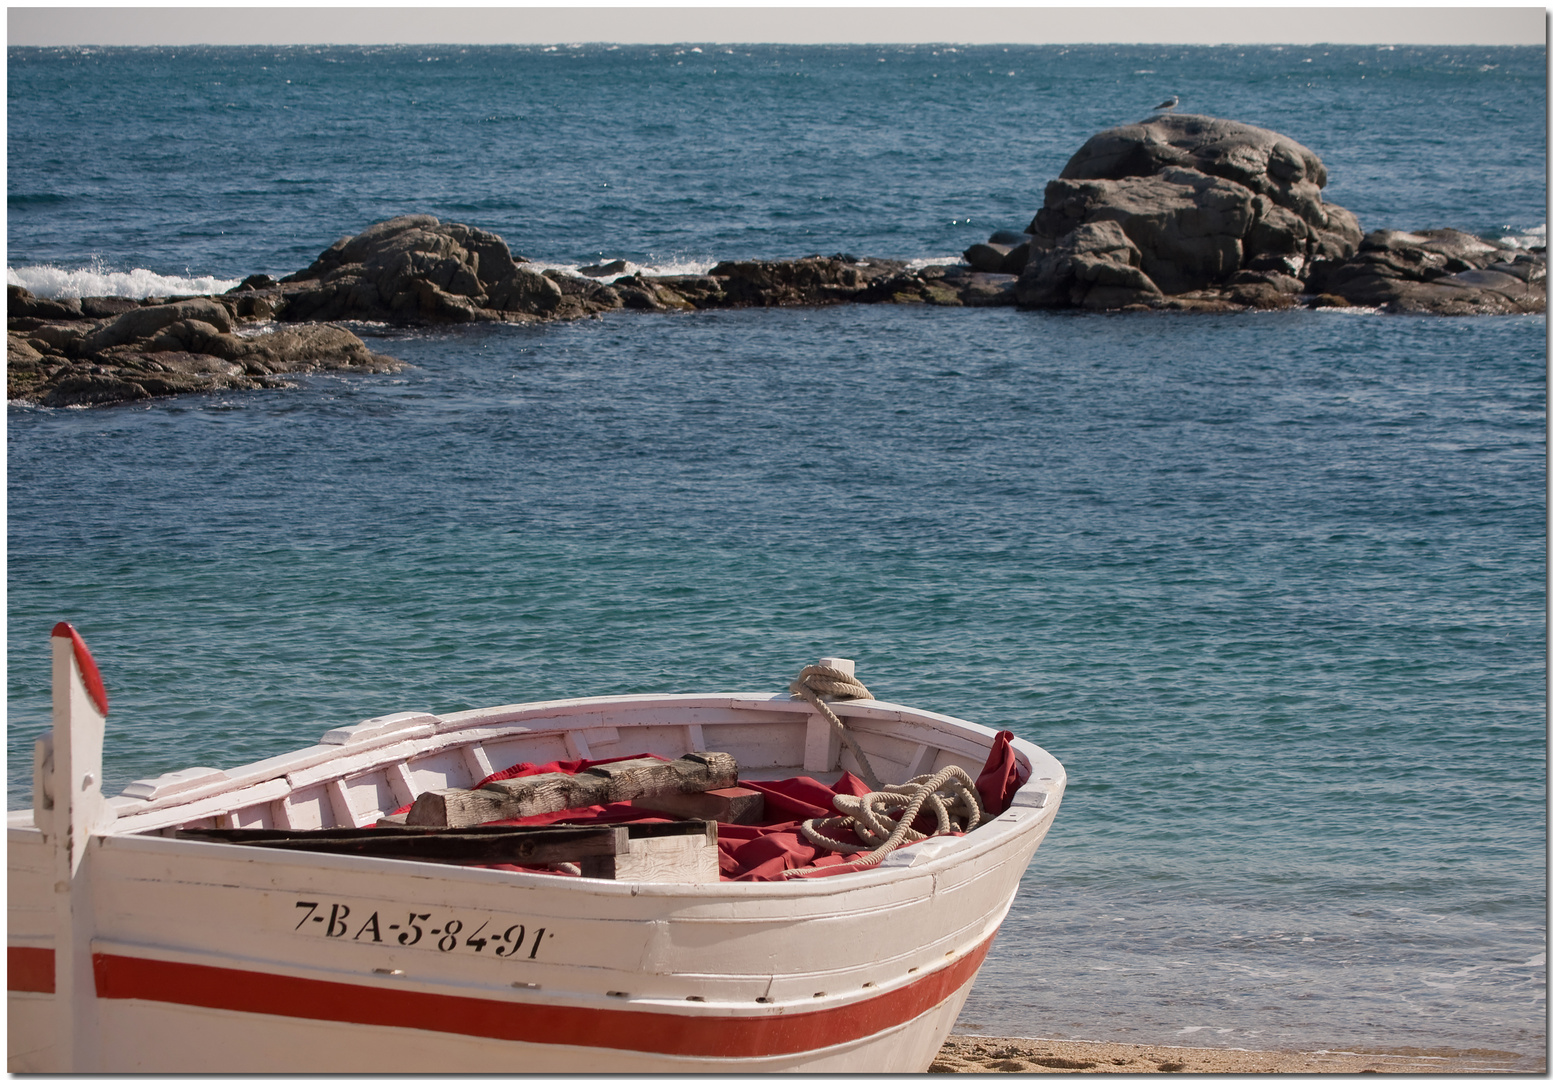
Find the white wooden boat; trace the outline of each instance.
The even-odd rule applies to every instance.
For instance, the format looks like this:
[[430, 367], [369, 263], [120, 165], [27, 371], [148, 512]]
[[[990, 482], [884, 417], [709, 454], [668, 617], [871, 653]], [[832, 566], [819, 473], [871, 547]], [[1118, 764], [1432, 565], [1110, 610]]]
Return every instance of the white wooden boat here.
[[[836, 876], [708, 883], [612, 880], [295, 850], [270, 850], [173, 838], [180, 827], [303, 829], [369, 825], [428, 790], [464, 786], [517, 762], [724, 750], [738, 759], [741, 782], [806, 774], [828, 783], [857, 763], [807, 701], [766, 693], [611, 696], [515, 705], [441, 715], [397, 712], [326, 732], [318, 745], [229, 770], [192, 768], [133, 784], [113, 799], [98, 790], [106, 698], [86, 646], [66, 623], [54, 629], [54, 732], [40, 740], [32, 810], [9, 814], [9, 1067], [11, 1071], [380, 1072], [925, 1071], [950, 1030], [1034, 852], [1054, 818], [1067, 779], [1061, 764], [1037, 746], [1016, 738], [1010, 745], [1027, 779], [1005, 811], [966, 834], [931, 838], [893, 851], [879, 867]], [[833, 705], [887, 784], [955, 764], [976, 776], [996, 738], [993, 730], [937, 713], [871, 700]]]

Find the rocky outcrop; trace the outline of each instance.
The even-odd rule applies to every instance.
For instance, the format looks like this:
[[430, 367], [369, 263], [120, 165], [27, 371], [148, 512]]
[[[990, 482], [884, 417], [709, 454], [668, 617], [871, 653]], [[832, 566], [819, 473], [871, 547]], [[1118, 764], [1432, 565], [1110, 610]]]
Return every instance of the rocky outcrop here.
[[1363, 235], [1354, 214], [1321, 199], [1328, 173], [1317, 155], [1290, 138], [1250, 125], [1202, 116], [1162, 115], [1099, 133], [1088, 141], [1046, 187], [1044, 204], [1023, 234], [999, 233], [964, 252], [971, 266], [1021, 274], [1015, 293], [1023, 307], [1218, 311], [1295, 306], [1366, 305], [1389, 311], [1447, 314], [1542, 311], [1545, 307], [1545, 252], [1527, 252], [1451, 230]]
[[723, 261], [704, 274], [653, 276], [621, 273], [628, 267], [622, 260], [583, 268], [578, 274], [535, 270], [493, 233], [419, 214], [387, 220], [333, 244], [309, 268], [277, 281], [251, 277], [236, 289], [233, 302], [240, 315], [292, 322], [315, 320], [362, 320], [408, 325], [504, 321], [527, 322], [575, 318], [620, 309], [655, 311], [887, 302], [977, 306], [1013, 302], [1013, 274], [988, 274], [956, 266], [911, 272], [899, 261], [816, 255], [792, 260]]
[[1354, 258], [1317, 267], [1308, 281], [1312, 290], [1354, 305], [1373, 306], [1395, 313], [1462, 314], [1510, 314], [1544, 310], [1547, 285], [1545, 256], [1508, 247], [1453, 229], [1438, 229], [1415, 233], [1381, 230], [1365, 235]]
[[483, 321], [529, 321], [587, 312], [566, 310], [568, 297], [556, 283], [512, 255], [505, 241], [494, 233], [460, 224], [445, 224], [428, 215], [408, 215], [375, 224], [356, 236], [342, 238], [324, 252], [309, 267], [266, 288], [256, 288], [276, 316], [287, 321], [324, 320], [358, 320], [403, 323], [463, 323]]
[[400, 361], [372, 353], [357, 336], [341, 328], [321, 323], [286, 328], [240, 327], [239, 303], [227, 296], [138, 302], [119, 298], [43, 300], [14, 285], [8, 290], [7, 398], [49, 406], [94, 405], [194, 392], [286, 386], [283, 374], [338, 370], [381, 372], [403, 369]]
[[[1201, 116], [1165, 115], [1100, 133], [1089, 140], [1047, 186], [1044, 202], [1028, 229], [1031, 247], [1018, 291], [1024, 306], [1076, 306], [1063, 301], [1063, 292], [1038, 284], [1052, 280], [1058, 262], [1070, 263], [1074, 253], [1064, 239], [1083, 226], [1114, 222], [1137, 252], [1136, 267], [1154, 288], [1132, 286], [1114, 294], [1115, 306], [1164, 302], [1164, 298], [1224, 288], [1242, 271], [1269, 273], [1300, 281], [1316, 261], [1351, 256], [1361, 236], [1356, 220], [1345, 209], [1321, 202], [1327, 172], [1317, 156], [1291, 139], [1251, 125]], [[1276, 285], [1240, 295], [1285, 296]], [[1089, 307], [1106, 302], [1102, 294], [1086, 301]]]
[[623, 279], [635, 287], [654, 290], [660, 308], [704, 309], [748, 307], [815, 306], [848, 303], [925, 304], [935, 306], [996, 306], [1013, 304], [1014, 275], [984, 273], [963, 266], [928, 266], [913, 271], [897, 260], [861, 259], [851, 255], [815, 256], [787, 261], [747, 261], [718, 263], [705, 275]]
[[1024, 232], [1000, 232], [966, 250], [964, 265], [912, 267], [898, 261], [842, 255], [720, 262], [703, 275], [628, 275], [622, 259], [583, 268], [576, 274], [537, 269], [492, 232], [423, 215], [395, 217], [335, 242], [305, 269], [280, 280], [254, 274], [225, 296], [132, 300], [116, 298], [46, 299], [12, 285], [8, 295], [8, 396], [45, 405], [87, 405], [198, 391], [281, 386], [284, 374], [329, 370], [384, 372], [404, 367], [331, 322], [355, 320], [409, 325], [560, 320], [623, 309], [657, 311], [866, 303], [1213, 312], [1296, 306], [1369, 306], [1389, 312], [1456, 315], [1543, 312], [1546, 305], [1546, 248], [1525, 250], [1450, 229], [1362, 234], [1354, 215], [1320, 197], [1328, 175], [1317, 155], [1287, 137], [1249, 125], [1201, 116], [1162, 115], [1093, 136], [1046, 187], [1044, 203]]
[[334, 370], [382, 372], [402, 369], [400, 361], [372, 353], [355, 334], [326, 320], [380, 321], [403, 325], [558, 320], [622, 309], [664, 311], [863, 302], [975, 306], [1013, 304], [1014, 277], [943, 265], [908, 273], [905, 263], [841, 255], [790, 260], [725, 262], [700, 275], [602, 277], [625, 269], [624, 263], [598, 267], [600, 279], [529, 267], [494, 233], [419, 215], [391, 219], [331, 245], [309, 268], [279, 281], [257, 274], [222, 296], [135, 301], [116, 298], [44, 299], [12, 286], [8, 298], [8, 397], [48, 406], [91, 405], [191, 392], [284, 386], [284, 374]]
[[[1313, 152], [1286, 136], [1247, 124], [1203, 116], [1172, 114], [1156, 116], [1145, 122], [1111, 129], [1092, 137], [1066, 165], [1059, 179], [1072, 181], [1111, 180], [1158, 176], [1175, 167], [1226, 180], [1266, 200], [1258, 206], [1284, 208], [1314, 231], [1333, 234], [1316, 242], [1330, 244], [1326, 251], [1336, 255], [1359, 239], [1350, 214], [1323, 202], [1320, 191], [1327, 184], [1327, 169]], [[1293, 223], [1284, 215], [1271, 215], [1284, 227]]]

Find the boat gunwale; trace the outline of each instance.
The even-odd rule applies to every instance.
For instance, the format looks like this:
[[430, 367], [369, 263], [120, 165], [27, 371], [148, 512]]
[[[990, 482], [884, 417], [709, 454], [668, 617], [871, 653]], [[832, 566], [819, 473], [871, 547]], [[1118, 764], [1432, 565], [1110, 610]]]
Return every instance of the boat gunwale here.
[[[718, 708], [756, 713], [791, 713], [795, 719], [811, 716], [808, 704], [785, 694], [745, 694], [651, 694], [590, 697], [504, 705], [442, 715], [400, 712], [364, 720], [348, 728], [331, 728], [324, 737], [345, 731], [358, 731], [368, 736], [353, 742], [322, 742], [214, 773], [207, 782], [184, 787], [167, 795], [148, 798], [121, 794], [110, 799], [121, 822], [156, 811], [191, 804], [282, 778], [299, 777], [290, 786], [301, 787], [327, 779], [348, 779], [381, 765], [377, 755], [390, 745], [426, 743], [408, 748], [401, 761], [485, 738], [586, 730], [593, 725], [563, 722], [596, 714], [601, 707], [657, 704], [685, 708]], [[994, 729], [947, 715], [887, 701], [835, 702], [834, 708], [841, 717], [880, 721], [926, 721], [925, 727], [950, 734], [984, 751]], [[509, 729], [537, 715], [554, 722], [526, 731]], [[406, 727], [392, 722], [411, 717], [438, 721]], [[371, 734], [372, 725], [391, 722], [382, 734]], [[631, 726], [627, 716], [614, 719], [612, 726]], [[744, 723], [771, 722], [767, 719], [752, 717]], [[369, 758], [354, 766], [349, 760], [356, 757]], [[477, 730], [490, 726], [489, 736]], [[964, 751], [939, 745], [940, 750]], [[1032, 743], [1024, 743], [1049, 757]], [[653, 726], [647, 721], [633, 726]]]
[[[333, 780], [344, 781], [391, 766], [383, 751], [402, 745], [391, 757], [400, 762], [497, 737], [565, 733], [603, 726], [663, 726], [659, 717], [631, 725], [629, 708], [620, 717], [600, 713], [617, 706], [725, 709], [752, 714], [746, 719], [721, 718], [720, 723], [772, 723], [772, 714], [790, 714], [789, 724], [806, 721], [815, 715], [807, 703], [782, 693], [747, 693], [610, 695], [502, 705], [442, 715], [401, 711], [325, 732], [347, 741], [320, 743], [215, 774], [209, 786], [197, 786], [156, 798], [115, 797], [118, 818], [98, 835], [115, 839], [156, 838], [154, 830], [169, 827], [160, 817], [176, 809], [178, 817], [198, 819], [254, 789], [282, 781], [290, 791]], [[907, 846], [856, 881], [856, 872], [765, 882], [670, 883], [628, 882], [557, 875], [517, 874], [525, 885], [600, 894], [718, 897], [791, 896], [796, 888], [815, 896], [852, 891], [869, 882], [883, 884], [944, 870], [1011, 841], [1054, 816], [1066, 785], [1066, 772], [1054, 756], [1032, 742], [1015, 736], [1010, 747], [1031, 771], [1009, 807], [968, 834], [932, 838]], [[846, 718], [875, 723], [908, 722], [925, 734], [940, 733], [961, 746], [930, 744], [953, 753], [988, 749], [997, 733], [990, 727], [947, 715], [887, 701], [865, 700], [834, 703], [835, 712]], [[403, 874], [407, 862], [367, 856], [245, 849], [243, 855], [261, 857], [263, 861], [336, 868], [341, 857]], [[435, 863], [414, 863], [416, 873], [452, 880], [491, 880], [485, 875], [500, 874], [507, 884], [516, 884], [513, 871]], [[12, 834], [36, 832], [29, 810], [11, 812], [7, 821]], [[386, 721], [391, 730], [351, 743], [350, 732], [368, 732]], [[230, 850], [228, 846], [181, 839], [175, 842]], [[524, 728], [524, 719], [546, 719], [544, 727]]]

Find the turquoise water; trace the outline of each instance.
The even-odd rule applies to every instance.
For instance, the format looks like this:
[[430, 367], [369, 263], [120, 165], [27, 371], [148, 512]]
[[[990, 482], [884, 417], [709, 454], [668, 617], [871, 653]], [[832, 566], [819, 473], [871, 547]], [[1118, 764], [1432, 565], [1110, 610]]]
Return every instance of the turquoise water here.
[[[105, 767], [108, 788], [189, 764], [230, 766], [314, 741], [325, 728], [408, 707], [440, 711], [582, 693], [778, 688], [816, 655], [850, 655], [876, 695], [1018, 731], [1054, 752], [1070, 771], [1070, 791], [962, 1015], [961, 1031], [1198, 1045], [1488, 1047], [1542, 1055], [1545, 1043], [1546, 322], [1539, 317], [1442, 320], [1318, 310], [1199, 318], [861, 307], [614, 316], [554, 327], [357, 332], [414, 366], [398, 377], [312, 377], [292, 391], [196, 397], [97, 410], [8, 410], [8, 805], [28, 803], [31, 739], [48, 723], [47, 629], [69, 618], [93, 645], [112, 699]], [[1131, 50], [910, 50], [745, 49], [712, 77], [706, 50], [488, 51], [234, 50], [10, 53], [11, 273], [238, 275], [299, 268], [336, 237], [389, 213], [416, 208], [498, 230], [521, 252], [562, 266], [603, 255], [663, 266], [822, 249], [932, 259], [1034, 213], [1042, 185], [1088, 134], [1174, 92], [1208, 110], [1280, 128], [1319, 152], [1365, 226], [1449, 224], [1521, 234], [1543, 222], [1542, 50], [1287, 51]], [[1411, 110], [1429, 88], [1473, 123], [1451, 145]], [[51, 171], [43, 134], [52, 122], [77, 165]], [[102, 100], [131, 102], [111, 135]]]

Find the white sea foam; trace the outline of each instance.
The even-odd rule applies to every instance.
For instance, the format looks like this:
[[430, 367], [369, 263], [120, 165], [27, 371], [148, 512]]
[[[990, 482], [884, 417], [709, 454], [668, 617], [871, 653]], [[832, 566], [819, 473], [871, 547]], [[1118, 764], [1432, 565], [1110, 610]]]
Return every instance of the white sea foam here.
[[176, 277], [163, 275], [139, 268], [123, 271], [112, 271], [97, 263], [87, 268], [70, 270], [52, 266], [7, 267], [7, 285], [19, 285], [38, 297], [56, 299], [89, 296], [112, 296], [139, 299], [152, 296], [188, 295], [207, 295], [224, 292], [239, 284], [239, 279], [222, 279], [211, 276]]
[[1545, 223], [1517, 233], [1513, 232], [1499, 238], [1502, 243], [1514, 248], [1527, 249], [1534, 247], [1545, 247], [1547, 238], [1547, 227]]
[[[648, 277], [705, 274], [720, 260], [702, 260], [684, 259], [659, 263], [639, 264], [625, 259], [625, 269], [616, 274], [607, 275], [593, 279], [607, 284], [622, 277], [640, 274]], [[551, 263], [535, 261], [525, 264], [527, 268], [540, 272], [553, 269], [574, 276], [590, 277], [581, 272], [582, 263]], [[598, 263], [591, 263], [586, 265], [602, 265], [615, 260], [601, 258]]]
[[[705, 274], [721, 260], [702, 260], [684, 259], [684, 260], [644, 265], [635, 269], [648, 276], [659, 276]], [[628, 268], [633, 265], [628, 262]]]

